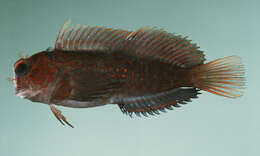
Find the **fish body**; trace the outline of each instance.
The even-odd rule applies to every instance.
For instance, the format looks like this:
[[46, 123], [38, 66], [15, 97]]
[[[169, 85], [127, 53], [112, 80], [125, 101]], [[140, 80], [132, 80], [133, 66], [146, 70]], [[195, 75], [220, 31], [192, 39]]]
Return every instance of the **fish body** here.
[[70, 125], [66, 120], [59, 110], [55, 109], [53, 105], [59, 105], [77, 108], [82, 108], [100, 106], [107, 104], [117, 104], [122, 112], [131, 116], [134, 112], [137, 115], [143, 114], [144, 116], [157, 114], [173, 107], [179, 107], [179, 104], [185, 104], [193, 98], [197, 98], [200, 90], [204, 90], [219, 95], [233, 98], [241, 96], [241, 91], [244, 85], [244, 71], [239, 57], [233, 56], [219, 59], [206, 63], [203, 52], [197, 46], [185, 38], [154, 28], [142, 28], [133, 33], [125, 30], [108, 28], [105, 27], [75, 26], [68, 30], [68, 24], [65, 24], [60, 31], [53, 50], [48, 50], [37, 53], [27, 58], [23, 58], [17, 61], [14, 65], [15, 78], [14, 76], [15, 90], [17, 95], [35, 102], [39, 102], [49, 104], [56, 118], [63, 121]]
[[[189, 82], [188, 69], [183, 69], [177, 66], [173, 66], [169, 64], [160, 61], [147, 58], [140, 58], [125, 54], [120, 51], [116, 51], [108, 53], [105, 51], [86, 51], [76, 52], [55, 50], [53, 51], [44, 51], [36, 54], [29, 58], [28, 57], [28, 62], [35, 62], [30, 66], [32, 73], [27, 75], [25, 83], [31, 84], [31, 88], [33, 88], [33, 96], [30, 94], [24, 96], [34, 102], [42, 102], [47, 104], [51, 103], [71, 107], [88, 107], [95, 106], [93, 101], [98, 101], [97, 105], [101, 104], [112, 103], [117, 98], [151, 95], [181, 87], [193, 86]], [[40, 93], [36, 96], [34, 94], [36, 93]]]

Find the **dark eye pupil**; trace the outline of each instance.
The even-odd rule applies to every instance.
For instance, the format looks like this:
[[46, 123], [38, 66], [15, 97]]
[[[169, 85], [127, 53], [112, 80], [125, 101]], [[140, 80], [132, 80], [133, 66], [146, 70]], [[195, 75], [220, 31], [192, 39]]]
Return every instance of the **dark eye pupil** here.
[[26, 64], [22, 63], [21, 64], [20, 63], [16, 69], [15, 68], [15, 73], [18, 75], [25, 74], [27, 72], [27, 68]]

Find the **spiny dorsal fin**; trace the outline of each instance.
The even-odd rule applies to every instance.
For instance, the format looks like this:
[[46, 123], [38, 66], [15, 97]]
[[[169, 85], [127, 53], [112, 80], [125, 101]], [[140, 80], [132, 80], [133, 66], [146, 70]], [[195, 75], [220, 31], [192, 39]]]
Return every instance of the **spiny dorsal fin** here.
[[162, 61], [166, 62], [183, 67], [187, 68], [196, 65], [202, 64], [205, 59], [203, 53], [198, 48], [196, 44], [192, 44], [191, 41], [186, 39], [188, 37], [183, 37], [168, 33], [162, 29], [158, 29], [154, 27], [148, 28], [150, 27], [144, 27], [131, 34], [128, 38], [131, 42], [127, 44], [123, 47], [139, 56], [150, 56], [154, 58], [160, 59]]
[[79, 50], [98, 50], [115, 49], [115, 48], [119, 49], [119, 46], [123, 44], [121, 43], [126, 40], [128, 36], [131, 32], [125, 30], [102, 27], [81, 25], [82, 26], [76, 25], [71, 28], [69, 28], [70, 21], [67, 21], [62, 27], [59, 32], [55, 45], [55, 49], [66, 50], [70, 51]]

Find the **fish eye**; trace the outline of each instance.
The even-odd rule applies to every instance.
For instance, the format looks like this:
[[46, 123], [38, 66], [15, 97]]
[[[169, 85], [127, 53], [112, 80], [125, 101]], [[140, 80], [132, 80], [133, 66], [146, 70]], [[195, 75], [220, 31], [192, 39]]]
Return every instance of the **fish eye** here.
[[25, 63], [21, 63], [16, 67], [15, 72], [15, 74], [18, 75], [26, 74], [27, 72], [27, 65]]

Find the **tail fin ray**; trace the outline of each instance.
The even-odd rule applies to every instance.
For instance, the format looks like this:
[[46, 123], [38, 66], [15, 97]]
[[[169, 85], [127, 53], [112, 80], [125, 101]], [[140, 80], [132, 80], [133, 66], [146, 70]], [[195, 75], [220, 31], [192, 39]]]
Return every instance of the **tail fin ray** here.
[[231, 98], [236, 98], [242, 96], [242, 89], [244, 89], [245, 83], [244, 72], [244, 68], [241, 62], [241, 61], [240, 57], [236, 56], [228, 56], [230, 57], [221, 58], [202, 65], [200, 65], [196, 67], [191, 70], [192, 74], [192, 80], [191, 80], [195, 86], [201, 89], [217, 95], [218, 95]]

